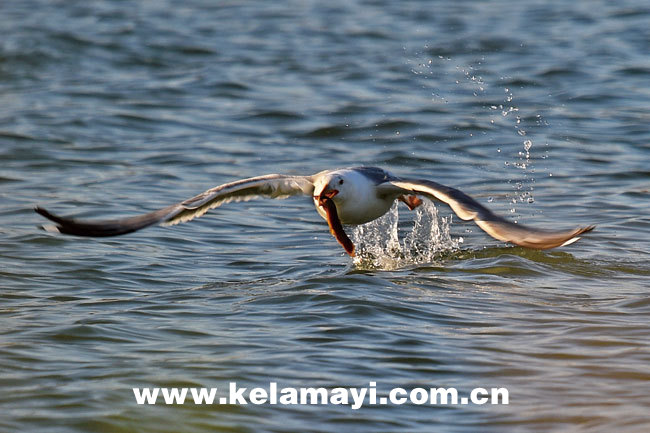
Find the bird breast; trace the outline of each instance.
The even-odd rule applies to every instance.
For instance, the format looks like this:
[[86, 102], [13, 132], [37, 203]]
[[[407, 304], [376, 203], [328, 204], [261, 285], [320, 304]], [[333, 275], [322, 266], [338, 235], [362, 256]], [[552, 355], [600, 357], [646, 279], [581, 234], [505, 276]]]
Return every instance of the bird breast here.
[[355, 225], [364, 224], [374, 220], [384, 215], [389, 210], [392, 205], [392, 200], [379, 199], [374, 192], [372, 195], [360, 196], [353, 200], [338, 201], [333, 200], [337, 207], [337, 211], [342, 224], [351, 225]]
[[[354, 172], [352, 173], [347, 173], [345, 186], [345, 190], [333, 197], [333, 201], [336, 207], [337, 214], [342, 224], [351, 225], [357, 225], [366, 223], [374, 220], [382, 216], [389, 210], [392, 205], [394, 198], [389, 197], [381, 198], [377, 195], [377, 189], [375, 183], [360, 173]], [[317, 200], [313, 200], [319, 214], [327, 220], [326, 210], [320, 206]]]

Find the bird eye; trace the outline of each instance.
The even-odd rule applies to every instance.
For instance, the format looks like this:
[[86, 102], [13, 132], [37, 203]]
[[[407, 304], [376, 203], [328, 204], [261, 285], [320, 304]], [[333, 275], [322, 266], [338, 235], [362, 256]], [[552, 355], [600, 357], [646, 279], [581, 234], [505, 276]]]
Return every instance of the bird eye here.
[[342, 180], [341, 178], [338, 183], [340, 184], [338, 185], [342, 185], [344, 182], [343, 178]]

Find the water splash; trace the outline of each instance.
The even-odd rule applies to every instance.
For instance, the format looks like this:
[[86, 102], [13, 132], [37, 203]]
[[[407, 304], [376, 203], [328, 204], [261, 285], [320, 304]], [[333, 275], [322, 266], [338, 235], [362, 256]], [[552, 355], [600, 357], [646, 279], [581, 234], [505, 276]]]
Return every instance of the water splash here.
[[[451, 239], [450, 230], [451, 217], [439, 217], [437, 209], [432, 202], [425, 200], [414, 212], [413, 227], [402, 227], [409, 224], [399, 224], [399, 215], [397, 201], [385, 215], [378, 219], [369, 223], [355, 227], [351, 233], [352, 239], [356, 247], [355, 266], [360, 269], [373, 269], [392, 270], [415, 265], [430, 264], [439, 260], [444, 253], [458, 249], [463, 240], [462, 238]], [[406, 232], [400, 241], [401, 228]]]

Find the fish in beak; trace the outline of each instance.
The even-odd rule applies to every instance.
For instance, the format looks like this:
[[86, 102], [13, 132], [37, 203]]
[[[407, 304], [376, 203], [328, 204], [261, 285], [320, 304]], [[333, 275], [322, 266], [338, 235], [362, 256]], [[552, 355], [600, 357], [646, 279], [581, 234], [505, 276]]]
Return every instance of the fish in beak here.
[[326, 187], [325, 188], [318, 197], [318, 203], [325, 211], [328, 224], [331, 233], [339, 243], [351, 257], [355, 257], [355, 246], [344, 231], [337, 212], [336, 206], [333, 199], [340, 191]]
[[328, 199], [331, 199], [339, 193], [339, 191], [335, 189], [331, 189], [327, 186], [326, 186], [318, 197], [319, 205], [323, 206], [323, 202]]

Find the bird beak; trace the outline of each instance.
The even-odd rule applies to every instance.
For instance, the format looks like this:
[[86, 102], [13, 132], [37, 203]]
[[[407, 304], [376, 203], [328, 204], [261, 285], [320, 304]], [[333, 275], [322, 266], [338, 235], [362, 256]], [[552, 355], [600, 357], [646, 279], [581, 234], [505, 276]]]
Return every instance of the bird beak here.
[[321, 193], [318, 197], [319, 205], [323, 206], [325, 200], [327, 199], [331, 199], [339, 193], [339, 191], [335, 189], [329, 189], [329, 187], [325, 187]]

